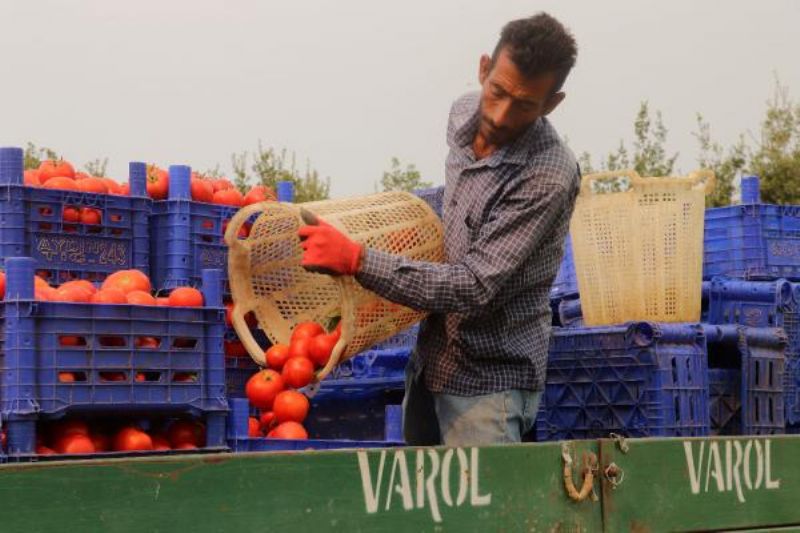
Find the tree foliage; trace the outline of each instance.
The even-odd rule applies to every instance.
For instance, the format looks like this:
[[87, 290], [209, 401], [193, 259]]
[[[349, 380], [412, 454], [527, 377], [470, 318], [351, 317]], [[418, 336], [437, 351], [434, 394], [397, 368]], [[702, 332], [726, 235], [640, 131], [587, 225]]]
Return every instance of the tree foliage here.
[[714, 188], [707, 198], [707, 207], [714, 207], [724, 206], [731, 203], [735, 187], [735, 181], [746, 165], [746, 148], [744, 137], [740, 136], [738, 141], [726, 150], [720, 143], [713, 140], [711, 134], [711, 128], [709, 123], [705, 121], [702, 115], [698, 113], [696, 117], [697, 123], [697, 131], [693, 133], [699, 144], [699, 154], [697, 158], [697, 163], [700, 168], [713, 170], [716, 179]]
[[414, 164], [407, 164], [404, 169], [398, 158], [392, 157], [391, 162], [391, 166], [388, 171], [384, 171], [381, 180], [381, 186], [383, 191], [403, 191], [410, 192], [416, 189], [428, 188], [432, 186], [432, 183], [423, 181], [420, 173], [416, 168]]
[[31, 142], [28, 142], [24, 151], [24, 169], [26, 170], [38, 168], [43, 160], [57, 160], [61, 158], [55, 151], [47, 147], [38, 147]]
[[97, 158], [93, 160], [88, 162], [84, 166], [85, 172], [92, 176], [106, 177], [106, 174], [109, 160], [106, 158]]
[[234, 178], [234, 183], [239, 190], [244, 192], [254, 184], [261, 184], [275, 189], [278, 181], [290, 181], [294, 184], [295, 194], [295, 203], [328, 199], [330, 191], [330, 178], [321, 178], [318, 171], [312, 167], [310, 161], [306, 160], [305, 168], [301, 170], [297, 168], [295, 152], [289, 154], [286, 149], [276, 150], [271, 147], [264, 147], [260, 141], [257, 148], [252, 154], [247, 151], [232, 155], [232, 162]]

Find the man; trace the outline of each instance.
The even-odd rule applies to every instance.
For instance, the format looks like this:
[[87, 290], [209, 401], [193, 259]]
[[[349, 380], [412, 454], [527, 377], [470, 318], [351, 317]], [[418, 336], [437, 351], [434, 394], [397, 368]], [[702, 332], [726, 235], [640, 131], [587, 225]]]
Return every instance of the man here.
[[446, 264], [420, 262], [362, 247], [325, 223], [303, 227], [300, 232], [305, 250], [303, 266], [354, 276], [361, 285], [396, 303], [432, 313], [421, 325], [418, 345], [407, 367], [404, 406], [404, 435], [409, 445], [443, 444], [453, 446], [516, 442], [533, 426], [543, 386], [550, 331], [549, 291], [563, 254], [563, 245], [579, 184], [579, 172], [574, 157], [545, 117], [565, 98], [561, 88], [578, 54], [574, 38], [555, 18], [543, 13], [506, 24], [492, 56], [482, 55], [479, 67], [480, 92], [463, 96], [452, 105], [447, 134], [448, 148], [444, 202]]

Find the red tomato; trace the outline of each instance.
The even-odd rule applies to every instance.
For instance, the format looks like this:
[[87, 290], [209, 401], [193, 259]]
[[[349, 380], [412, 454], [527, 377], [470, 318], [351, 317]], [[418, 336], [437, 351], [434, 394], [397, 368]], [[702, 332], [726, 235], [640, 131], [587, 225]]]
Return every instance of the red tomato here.
[[110, 438], [106, 435], [100, 433], [92, 432], [89, 437], [93, 444], [96, 452], [105, 452], [110, 450], [111, 444]]
[[158, 297], [156, 298], [157, 306], [169, 306], [169, 298], [167, 297]]
[[191, 443], [186, 442], [188, 443], [183, 443], [177, 446], [175, 449], [179, 449], [183, 450], [190, 449], [197, 449], [198, 447]]
[[243, 196], [238, 190], [232, 188], [220, 190], [214, 193], [213, 199], [213, 203], [222, 205], [226, 205], [240, 207], [243, 205]]
[[235, 340], [230, 341], [225, 339], [224, 344], [224, 352], [225, 356], [235, 358], [240, 357], [244, 357], [248, 355], [247, 351], [245, 347], [241, 341]]
[[153, 445], [153, 450], [159, 451], [163, 451], [172, 449], [170, 444], [167, 438], [162, 434], [156, 434], [151, 437]]
[[194, 201], [209, 203], [212, 203], [214, 196], [214, 189], [212, 184], [209, 180], [192, 177], [191, 180], [191, 196]]
[[308, 398], [303, 394], [299, 392], [291, 390], [286, 390], [278, 394], [275, 399], [273, 405], [273, 410], [275, 417], [279, 423], [290, 421], [301, 423], [304, 421], [308, 413], [310, 406]]
[[106, 177], [100, 178], [105, 184], [108, 190], [108, 194], [121, 195], [122, 193], [122, 189], [121, 185], [114, 180]]
[[153, 443], [151, 437], [146, 433], [135, 427], [128, 426], [122, 429], [115, 435], [113, 445], [114, 451], [148, 451], [153, 449]]
[[84, 224], [91, 225], [96, 225], [101, 223], [101, 213], [99, 210], [90, 208], [82, 208], [80, 214], [80, 222]]
[[265, 358], [268, 366], [277, 371], [281, 371], [284, 365], [289, 358], [289, 347], [281, 344], [274, 344], [265, 352]]
[[309, 352], [309, 356], [313, 363], [319, 367], [324, 367], [327, 363], [338, 340], [336, 335], [332, 334], [328, 334], [324, 335], [318, 335], [310, 340]]
[[159, 340], [153, 337], [146, 336], [148, 337], [137, 337], [135, 341], [135, 347], [138, 348], [150, 349], [154, 349], [159, 348], [160, 344]]
[[43, 183], [49, 179], [55, 177], [63, 177], [71, 179], [75, 178], [75, 171], [72, 165], [68, 162], [62, 159], [60, 160], [48, 160], [42, 161], [38, 169], [40, 180]]
[[108, 185], [104, 182], [102, 178], [92, 177], [87, 177], [77, 181], [78, 190], [85, 192], [108, 194]]
[[230, 303], [225, 303], [226, 310], [225, 323], [227, 328], [231, 328], [233, 327], [232, 320], [232, 314], [234, 306], [234, 304], [229, 302]]
[[134, 305], [148, 305], [153, 306], [157, 305], [156, 299], [148, 292], [143, 291], [139, 290], [135, 290], [130, 292], [126, 295], [128, 303]]
[[222, 190], [226, 190], [234, 188], [233, 184], [228, 180], [224, 178], [220, 178], [212, 180], [212, 185], [214, 192]]
[[99, 373], [101, 381], [112, 382], [123, 382], [127, 380], [127, 375], [123, 372], [101, 372]]
[[249, 205], [266, 201], [275, 201], [276, 199], [275, 193], [270, 188], [263, 186], [253, 186], [244, 197], [244, 205]]
[[65, 207], [62, 213], [62, 217], [63, 221], [68, 222], [72, 222], [76, 223], [80, 221], [81, 214], [79, 209], [74, 207]]
[[52, 449], [43, 445], [37, 445], [35, 451], [36, 455], [54, 455], [56, 452]]
[[272, 429], [277, 423], [274, 411], [262, 411], [260, 417], [259, 421], [263, 432], [266, 432]]
[[304, 427], [299, 423], [293, 421], [289, 421], [280, 424], [269, 433], [268, 437], [279, 439], [302, 440], [308, 440], [308, 435]]
[[193, 382], [197, 382], [197, 374], [193, 372], [178, 372], [173, 375], [173, 382], [186, 383]]
[[296, 357], [302, 357], [306, 358], [310, 357], [310, 348], [313, 338], [297, 338], [299, 339], [292, 340], [289, 346], [288, 355], [289, 358]]
[[196, 446], [200, 446], [204, 444], [205, 438], [203, 435], [203, 429], [201, 425], [193, 421], [187, 420], [177, 420], [170, 425], [167, 435], [170, 444], [173, 448], [177, 448], [182, 444], [188, 443]]
[[119, 195], [120, 194], [121, 195], [130, 196], [130, 184], [128, 183], [124, 183], [120, 185]]
[[71, 285], [69, 282], [64, 284], [55, 290], [51, 298], [52, 301], [62, 302], [83, 303], [89, 303], [93, 295], [94, 294], [84, 287], [77, 285]]
[[281, 375], [286, 385], [295, 388], [301, 388], [311, 383], [314, 375], [314, 365], [312, 361], [306, 357], [291, 357], [284, 365]]
[[135, 381], [138, 382], [144, 382], [146, 381], [146, 377], [145, 373], [139, 372], [137, 372], [135, 376]]
[[61, 285], [61, 287], [68, 286], [74, 286], [81, 287], [88, 291], [93, 295], [98, 291], [94, 284], [87, 280], [73, 280], [65, 283]]
[[130, 291], [138, 290], [143, 291], [149, 294], [153, 290], [149, 278], [142, 272], [134, 269], [128, 270], [117, 271], [108, 276], [102, 285], [102, 289], [109, 288], [117, 288], [127, 295]]
[[159, 168], [152, 164], [147, 166], [146, 188], [148, 196], [156, 200], [163, 200], [168, 197], [169, 183], [169, 176], [167, 171]]
[[58, 375], [58, 381], [62, 383], [70, 383], [75, 382], [75, 377], [74, 373], [70, 372], [59, 372]]
[[39, 187], [41, 184], [40, 178], [38, 170], [25, 170], [23, 175], [24, 179], [24, 185], [34, 187]]
[[107, 288], [99, 291], [94, 294], [91, 299], [91, 303], [106, 304], [126, 304], [128, 303], [126, 294], [116, 288]]
[[305, 322], [299, 324], [292, 330], [291, 341], [302, 338], [310, 338], [325, 333], [325, 331], [320, 324], [312, 322]]
[[57, 440], [65, 436], [73, 434], [79, 434], [88, 436], [90, 433], [87, 423], [82, 420], [73, 419], [71, 420], [62, 420], [54, 424], [52, 428], [52, 435], [54, 440]]
[[202, 307], [204, 302], [202, 293], [197, 289], [189, 287], [180, 287], [175, 289], [170, 293], [168, 302], [171, 307]]
[[57, 440], [54, 448], [57, 453], [66, 454], [84, 454], [95, 453], [95, 447], [89, 436], [81, 434], [69, 434]]
[[72, 190], [77, 191], [78, 189], [77, 182], [71, 178], [65, 177], [51, 177], [43, 184], [43, 188], [49, 189], [68, 190]]
[[278, 393], [284, 389], [284, 380], [278, 372], [268, 369], [264, 369], [254, 374], [248, 381], [246, 385], [245, 392], [248, 399], [253, 406], [262, 409], [270, 409], [274, 400]]
[[262, 436], [260, 423], [259, 420], [253, 417], [249, 417], [248, 422], [248, 437], [260, 437]]

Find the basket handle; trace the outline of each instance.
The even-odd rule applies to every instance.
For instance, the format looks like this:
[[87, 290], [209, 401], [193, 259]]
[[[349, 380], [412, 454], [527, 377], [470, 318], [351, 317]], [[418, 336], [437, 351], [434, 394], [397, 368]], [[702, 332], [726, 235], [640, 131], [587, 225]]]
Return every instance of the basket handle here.
[[250, 329], [246, 322], [245, 316], [251, 309], [244, 310], [242, 306], [234, 304], [231, 320], [235, 330], [240, 340], [251, 357], [260, 367], [267, 367], [264, 351], [254, 338]]
[[581, 194], [591, 194], [591, 186], [595, 181], [602, 180], [609, 178], [626, 177], [630, 180], [632, 184], [642, 180], [641, 176], [635, 171], [631, 169], [623, 169], [625, 170], [607, 171], [584, 175], [581, 180], [581, 186], [580, 190]]
[[268, 202], [261, 202], [249, 205], [244, 207], [237, 211], [228, 224], [224, 237], [225, 242], [229, 248], [244, 248], [245, 246], [242, 240], [238, 238], [239, 230], [253, 214], [263, 210], [262, 204], [266, 204]]

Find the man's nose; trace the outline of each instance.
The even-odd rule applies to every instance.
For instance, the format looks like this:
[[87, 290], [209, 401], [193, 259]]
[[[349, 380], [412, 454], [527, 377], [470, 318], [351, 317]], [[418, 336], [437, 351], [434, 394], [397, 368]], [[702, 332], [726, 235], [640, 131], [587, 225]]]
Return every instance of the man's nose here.
[[502, 99], [496, 106], [492, 118], [494, 125], [498, 127], [502, 127], [506, 126], [509, 121], [511, 117], [511, 103], [510, 99]]

